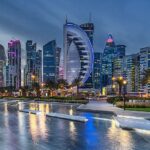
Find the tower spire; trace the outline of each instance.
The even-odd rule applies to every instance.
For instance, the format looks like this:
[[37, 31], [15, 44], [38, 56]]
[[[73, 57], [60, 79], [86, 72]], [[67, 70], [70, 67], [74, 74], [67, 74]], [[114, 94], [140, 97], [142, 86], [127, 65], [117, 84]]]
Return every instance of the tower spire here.
[[66, 18], [65, 21], [67, 25], [68, 20], [67, 16], [66, 14]]
[[89, 23], [93, 22], [92, 21], [92, 13], [90, 11], [89, 16]]

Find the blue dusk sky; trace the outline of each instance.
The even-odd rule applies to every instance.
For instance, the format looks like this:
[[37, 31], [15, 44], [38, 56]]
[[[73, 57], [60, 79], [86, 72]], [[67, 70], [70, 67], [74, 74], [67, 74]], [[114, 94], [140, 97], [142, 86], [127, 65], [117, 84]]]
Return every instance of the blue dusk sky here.
[[139, 51], [139, 49], [146, 46], [150, 46], [150, 0], [0, 0], [0, 43], [4, 45], [7, 50], [7, 42], [12, 39], [20, 39], [22, 42], [22, 48], [25, 49], [24, 44], [26, 40], [30, 39], [38, 43], [38, 47], [42, 49], [42, 45], [46, 43], [51, 40], [56, 39], [58, 46], [62, 47], [63, 43], [63, 25], [65, 21], [65, 16], [67, 15], [69, 21], [74, 23], [79, 24], [85, 23], [89, 21], [89, 13], [92, 13], [92, 21], [95, 26], [94, 41], [94, 47], [95, 51], [103, 51], [108, 32], [112, 34], [117, 45], [118, 44], [125, 44], [127, 47], [127, 54], [135, 53]]

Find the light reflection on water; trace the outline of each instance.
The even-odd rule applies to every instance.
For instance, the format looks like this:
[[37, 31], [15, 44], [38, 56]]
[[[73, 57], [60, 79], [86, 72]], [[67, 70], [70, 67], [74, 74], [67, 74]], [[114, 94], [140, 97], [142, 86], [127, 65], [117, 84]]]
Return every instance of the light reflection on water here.
[[[46, 150], [81, 150], [134, 150], [149, 149], [150, 141], [150, 136], [146, 135], [136, 134], [135, 132], [127, 131], [120, 129], [116, 128], [114, 121], [110, 122], [111, 121], [105, 121], [92, 119], [92, 117], [105, 117], [111, 118], [111, 115], [89, 113], [83, 112], [75, 112], [75, 106], [57, 104], [39, 103], [19, 103], [18, 106], [12, 106], [6, 103], [0, 105], [0, 141], [1, 149], [5, 150], [12, 150], [12, 144], [13, 146], [13, 150], [24, 150], [28, 149]], [[46, 118], [45, 113], [51, 112], [59, 112], [68, 114], [73, 115], [75, 114], [85, 116], [90, 120], [86, 123], [82, 123], [65, 120], [61, 119], [51, 118]], [[43, 113], [40, 115], [38, 115], [23, 113], [16, 110], [20, 109], [24, 108], [41, 111]]]

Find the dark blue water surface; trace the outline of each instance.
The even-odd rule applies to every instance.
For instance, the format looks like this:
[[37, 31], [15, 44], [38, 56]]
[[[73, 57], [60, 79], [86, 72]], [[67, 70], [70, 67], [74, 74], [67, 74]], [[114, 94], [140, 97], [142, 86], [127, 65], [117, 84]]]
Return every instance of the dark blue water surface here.
[[[122, 129], [116, 127], [114, 121], [111, 121], [112, 115], [105, 114], [99, 113], [78, 112], [75, 110], [78, 105], [51, 103], [0, 103], [0, 150], [150, 150], [150, 135], [141, 133], [137, 133], [133, 131], [122, 130]], [[73, 114], [81, 115], [82, 116], [86, 116], [89, 120], [87, 123], [75, 122], [67, 120], [55, 118], [47, 117], [44, 114], [49, 112], [58, 112], [72, 115]], [[42, 111], [42, 115], [26, 114], [28, 113], [19, 112], [18, 109], [22, 109], [27, 108], [33, 110], [38, 110]]]

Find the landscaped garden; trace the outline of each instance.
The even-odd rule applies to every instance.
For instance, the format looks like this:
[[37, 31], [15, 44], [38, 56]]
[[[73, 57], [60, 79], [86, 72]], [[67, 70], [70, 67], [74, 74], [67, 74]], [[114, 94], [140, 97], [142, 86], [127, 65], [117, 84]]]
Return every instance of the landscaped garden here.
[[[150, 98], [136, 97], [125, 97], [125, 108], [126, 110], [137, 111], [141, 111], [150, 112]], [[107, 102], [111, 103], [117, 107], [122, 108], [124, 108], [124, 104], [123, 97], [119, 96], [115, 96], [117, 97], [109, 97], [107, 98]]]

